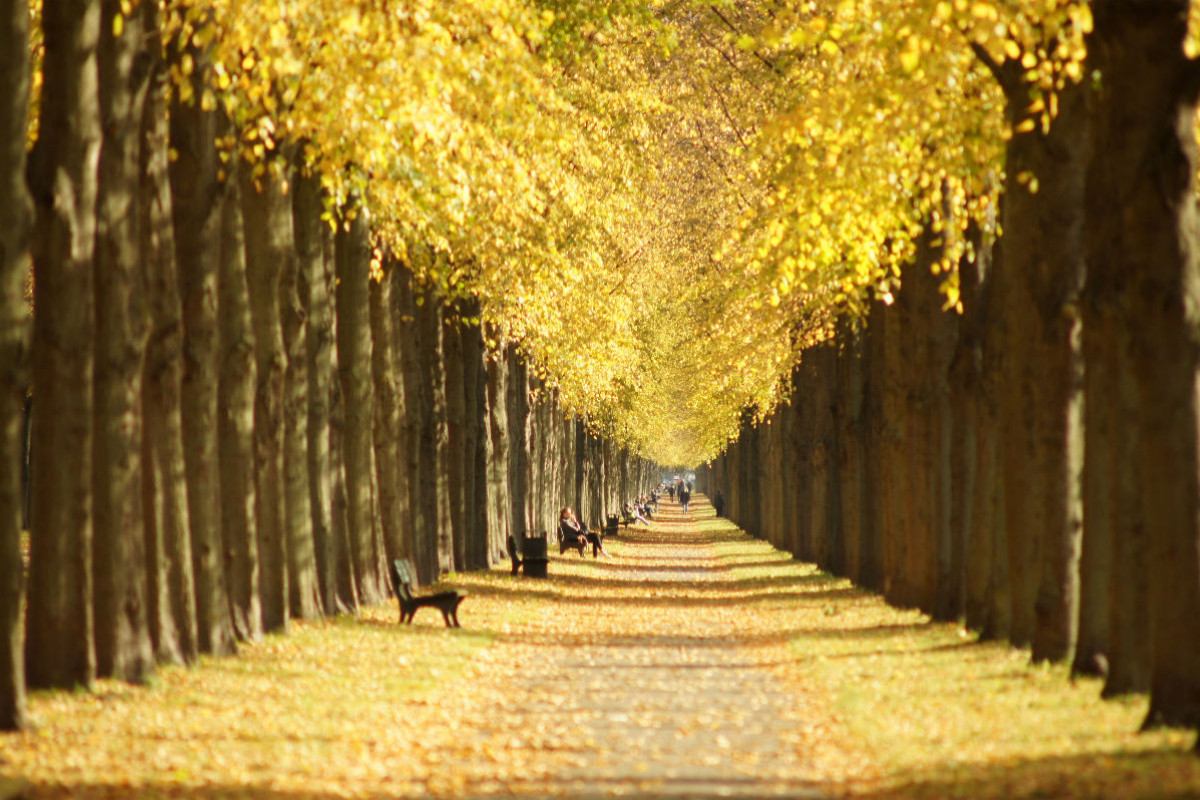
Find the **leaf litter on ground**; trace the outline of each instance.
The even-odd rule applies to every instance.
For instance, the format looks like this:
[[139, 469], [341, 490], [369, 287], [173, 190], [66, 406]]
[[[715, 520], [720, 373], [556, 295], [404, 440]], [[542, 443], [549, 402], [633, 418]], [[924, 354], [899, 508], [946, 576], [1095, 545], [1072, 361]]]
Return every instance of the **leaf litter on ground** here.
[[[363, 609], [359, 616], [293, 623], [290, 634], [243, 645], [237, 658], [203, 659], [196, 668], [164, 667], [145, 688], [100, 680], [94, 692], [37, 692], [30, 698], [35, 731], [0, 735], [0, 772], [31, 780], [34, 797], [190, 798], [309, 797], [451, 797], [490, 793], [519, 795], [552, 786], [551, 776], [589, 761], [595, 742], [579, 739], [580, 721], [549, 712], [564, 705], [563, 694], [520, 698], [535, 709], [517, 722], [501, 713], [523, 675], [540, 668], [546, 646], [603, 646], [606, 659], [631, 659], [642, 637], [670, 634], [686, 664], [694, 642], [718, 639], [768, 669], [789, 696], [785, 741], [798, 758], [794, 778], [810, 782], [829, 795], [874, 798], [1200, 797], [1200, 760], [1190, 753], [1191, 735], [1177, 731], [1136, 733], [1146, 699], [1101, 702], [1097, 680], [1068, 681], [1064, 667], [1031, 667], [1028, 653], [996, 643], [979, 644], [955, 625], [935, 624], [919, 613], [890, 608], [877, 598], [746, 535], [693, 500], [694, 511], [610, 542], [611, 560], [552, 555], [548, 581], [513, 578], [504, 569], [449, 576], [471, 594], [460, 610], [462, 630], [445, 629], [438, 614], [427, 610], [410, 626], [397, 625], [395, 604]], [[679, 723], [675, 738], [728, 722], [715, 712]], [[765, 766], [755, 752], [731, 753], [734, 768], [751, 778]], [[625, 713], [606, 712], [608, 725], [642, 725], [636, 702]], [[725, 710], [736, 726], [758, 713], [758, 702], [746, 710]]]

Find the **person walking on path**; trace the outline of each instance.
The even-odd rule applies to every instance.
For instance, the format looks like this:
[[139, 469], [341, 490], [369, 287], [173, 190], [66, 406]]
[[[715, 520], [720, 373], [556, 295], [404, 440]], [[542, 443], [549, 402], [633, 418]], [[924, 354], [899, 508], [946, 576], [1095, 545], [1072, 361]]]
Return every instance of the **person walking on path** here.
[[689, 512], [690, 491], [686, 483], [682, 483], [679, 488], [679, 497], [683, 512], [685, 513]]

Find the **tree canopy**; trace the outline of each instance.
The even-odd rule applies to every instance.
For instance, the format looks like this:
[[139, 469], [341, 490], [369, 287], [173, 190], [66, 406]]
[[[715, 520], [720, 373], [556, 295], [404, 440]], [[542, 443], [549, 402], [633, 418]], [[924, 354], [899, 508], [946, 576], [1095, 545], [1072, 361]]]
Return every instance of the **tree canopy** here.
[[[236, 122], [225, 153], [252, 160], [260, 174], [280, 151], [296, 147], [330, 193], [330, 225], [340, 224], [348, 207], [370, 214], [376, 250], [398, 255], [450, 296], [477, 296], [492, 342], [515, 340], [565, 402], [598, 430], [663, 463], [698, 463], [716, 454], [734, 434], [746, 407], [764, 416], [780, 401], [802, 350], [831, 336], [837, 318], [861, 319], [870, 296], [886, 297], [926, 227], [948, 242], [940, 270], [947, 309], [958, 305], [957, 259], [972, 252], [966, 229], [973, 223], [992, 236], [1006, 139], [1051, 124], [1064, 83], [1081, 79], [1090, 6], [1064, 0], [1029, 2], [820, 2], [475, 0], [378, 2], [333, 0], [195, 0], [174, 10], [166, 32], [177, 49], [188, 43], [213, 57], [209, 68], [182, 50], [173, 72], [185, 95], [211, 107], [222, 103]], [[1007, 111], [1001, 75], [1012, 75], [1026, 101]], [[1036, 175], [1017, 178], [1036, 192]]]

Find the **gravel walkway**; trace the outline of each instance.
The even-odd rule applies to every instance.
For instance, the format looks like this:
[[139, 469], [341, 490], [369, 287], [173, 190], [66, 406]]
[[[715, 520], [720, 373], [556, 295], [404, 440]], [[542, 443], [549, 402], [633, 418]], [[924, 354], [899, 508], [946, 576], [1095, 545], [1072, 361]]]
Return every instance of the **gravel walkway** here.
[[[766, 651], [738, 638], [738, 618], [720, 598], [737, 586], [695, 525], [665, 504], [653, 531], [633, 530], [621, 536], [615, 559], [597, 562], [597, 585], [621, 585], [624, 601], [605, 609], [603, 599], [563, 597], [559, 628], [550, 620], [543, 635], [518, 634], [490, 649], [490, 661], [500, 671], [512, 670], [511, 689], [487, 718], [474, 743], [475, 753], [504, 753], [503, 758], [524, 765], [520, 775], [489, 783], [485, 770], [477, 770], [465, 788], [472, 797], [507, 796], [589, 798], [620, 796], [678, 798], [821, 797], [803, 777], [805, 761], [795, 733], [804, 729], [804, 720], [794, 718], [791, 697], [770, 671]], [[589, 618], [605, 620], [604, 633], [587, 634]]]

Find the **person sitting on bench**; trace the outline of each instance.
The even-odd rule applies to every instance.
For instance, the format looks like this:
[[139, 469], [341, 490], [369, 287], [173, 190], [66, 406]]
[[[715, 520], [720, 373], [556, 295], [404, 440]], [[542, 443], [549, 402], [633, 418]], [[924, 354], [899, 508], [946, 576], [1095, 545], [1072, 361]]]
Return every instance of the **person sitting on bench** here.
[[560, 527], [565, 537], [573, 536], [584, 539], [592, 544], [594, 558], [602, 554], [606, 557], [612, 556], [604, 550], [600, 533], [587, 531], [579, 521], [570, 507], [564, 507], [560, 513]]
[[633, 526], [639, 522], [650, 528], [650, 522], [641, 514], [640, 510], [629, 503], [626, 503], [625, 510], [626, 517], [630, 520], [629, 525]]

